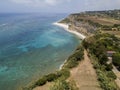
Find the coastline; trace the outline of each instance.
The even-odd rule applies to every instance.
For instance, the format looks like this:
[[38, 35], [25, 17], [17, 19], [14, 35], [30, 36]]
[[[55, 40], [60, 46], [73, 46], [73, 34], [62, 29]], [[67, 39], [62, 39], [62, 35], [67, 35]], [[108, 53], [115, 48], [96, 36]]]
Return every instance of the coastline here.
[[59, 70], [61, 70], [66, 62], [67, 62], [67, 59], [64, 60], [66, 61], [62, 62], [64, 63], [60, 65]]
[[69, 30], [69, 26], [66, 24], [61, 23], [57, 22], [56, 22], [52, 24], [63, 28], [65, 28], [63, 29], [73, 34], [77, 35], [80, 39], [84, 40], [86, 37], [86, 36], [74, 30]]
[[[83, 40], [87, 37], [86, 36], [78, 32], [73, 30], [69, 30], [69, 26], [66, 24], [61, 23], [57, 22], [56, 22], [52, 24], [60, 27], [61, 27], [68, 32], [69, 32], [75, 35], [82, 40]], [[65, 63], [67, 63], [68, 59], [64, 59], [66, 60], [63, 62], [63, 64], [60, 65], [58, 71], [62, 71], [62, 69], [65, 67], [62, 67], [66, 64]], [[53, 74], [51, 73], [47, 74], [49, 75]], [[38, 88], [42, 87], [40, 86], [36, 87]], [[35, 86], [33, 90], [36, 90], [38, 89], [35, 89]], [[69, 72], [71, 71], [67, 71], [65, 72]], [[44, 74], [43, 78], [45, 76]], [[70, 54], [70, 56], [71, 56], [71, 55]], [[73, 65], [73, 67], [74, 67], [74, 66]], [[63, 72], [64, 72], [65, 71], [63, 71]], [[67, 75], [67, 77], [68, 77], [68, 76]]]
[[[86, 36], [78, 32], [73, 30], [69, 30], [69, 26], [68, 25], [63, 23], [59, 23], [59, 21], [52, 24], [63, 28], [65, 29], [63, 30], [67, 30], [66, 31], [71, 33], [77, 36], [81, 39], [83, 40], [87, 37]], [[67, 61], [67, 59], [66, 59], [63, 64], [60, 65], [59, 70], [61, 70], [64, 65]]]

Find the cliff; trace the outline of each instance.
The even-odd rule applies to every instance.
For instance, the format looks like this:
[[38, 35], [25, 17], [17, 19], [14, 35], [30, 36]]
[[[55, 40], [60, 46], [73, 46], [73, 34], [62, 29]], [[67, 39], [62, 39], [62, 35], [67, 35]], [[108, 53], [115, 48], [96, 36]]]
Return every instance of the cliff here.
[[113, 28], [114, 28], [114, 26], [118, 25], [119, 27], [120, 23], [120, 10], [110, 10], [106, 11], [92, 11], [72, 14], [67, 17], [61, 21], [60, 22], [60, 23], [64, 23], [69, 25], [69, 29], [72, 30], [74, 30], [87, 36], [88, 36], [95, 33], [96, 30], [100, 30], [101, 28], [103, 30], [107, 28], [107, 31], [109, 28], [109, 30]]
[[61, 21], [60, 22], [60, 23], [64, 23], [69, 25], [69, 30], [74, 30], [86, 36], [90, 36], [88, 35], [93, 34], [96, 29], [96, 28], [92, 26], [85, 22], [82, 22], [84, 21], [77, 19], [81, 16], [72, 14], [70, 15], [66, 18]]

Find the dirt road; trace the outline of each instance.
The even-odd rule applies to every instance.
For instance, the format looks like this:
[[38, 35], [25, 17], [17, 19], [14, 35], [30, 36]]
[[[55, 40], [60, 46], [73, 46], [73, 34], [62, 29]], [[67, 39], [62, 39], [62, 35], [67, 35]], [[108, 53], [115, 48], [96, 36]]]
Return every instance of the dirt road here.
[[68, 79], [73, 80], [75, 81], [77, 86], [79, 89], [80, 90], [102, 90], [99, 85], [99, 84], [97, 80], [97, 76], [95, 71], [88, 56], [87, 57], [87, 53], [88, 52], [84, 51], [84, 60], [80, 62], [79, 66], [78, 66], [75, 68], [71, 70], [71, 77]]

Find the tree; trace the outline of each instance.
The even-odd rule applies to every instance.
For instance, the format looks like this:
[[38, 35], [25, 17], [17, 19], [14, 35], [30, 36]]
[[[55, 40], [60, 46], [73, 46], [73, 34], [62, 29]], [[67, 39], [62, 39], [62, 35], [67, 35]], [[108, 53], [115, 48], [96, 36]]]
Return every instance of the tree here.
[[119, 67], [120, 69], [120, 53], [117, 53], [113, 55], [113, 64]]

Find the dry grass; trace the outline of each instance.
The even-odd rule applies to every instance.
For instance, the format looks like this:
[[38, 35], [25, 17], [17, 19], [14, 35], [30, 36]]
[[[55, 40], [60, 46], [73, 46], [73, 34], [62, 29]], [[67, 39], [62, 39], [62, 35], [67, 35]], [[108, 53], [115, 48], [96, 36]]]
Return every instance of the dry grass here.
[[98, 23], [102, 25], [107, 25], [110, 26], [108, 25], [120, 24], [120, 21], [118, 20], [117, 20], [110, 18], [104, 18], [92, 16], [86, 16], [82, 17], [79, 17], [79, 19], [88, 20], [90, 20], [94, 22]]
[[118, 37], [120, 37], [120, 31], [102, 31], [103, 33], [107, 33], [112, 34]]

